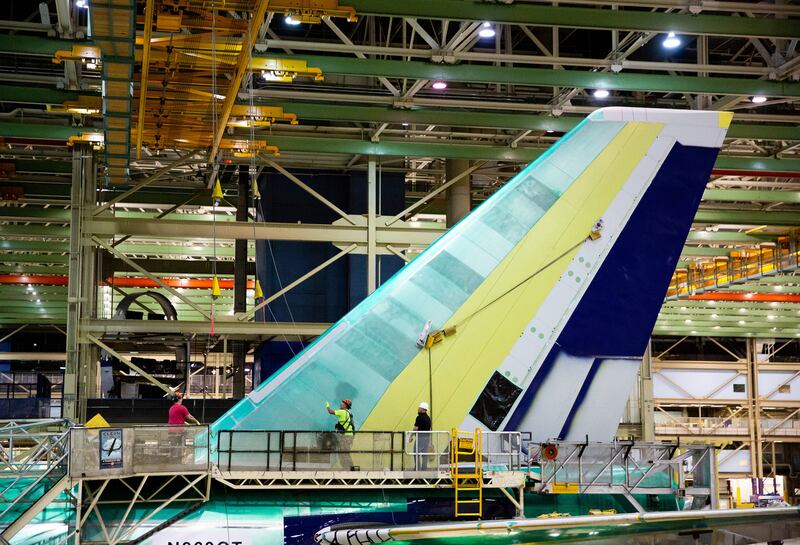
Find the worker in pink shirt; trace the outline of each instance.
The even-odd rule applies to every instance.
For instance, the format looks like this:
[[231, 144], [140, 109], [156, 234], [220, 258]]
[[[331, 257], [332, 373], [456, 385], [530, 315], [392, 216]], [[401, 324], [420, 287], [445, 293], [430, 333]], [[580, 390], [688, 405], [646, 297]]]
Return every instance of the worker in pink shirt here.
[[187, 421], [196, 425], [200, 424], [198, 420], [189, 413], [188, 409], [183, 404], [183, 394], [177, 391], [174, 396], [172, 396], [173, 405], [170, 407], [168, 415], [168, 424], [172, 426], [181, 426], [185, 425]]
[[191, 415], [187, 408], [183, 404], [183, 396], [180, 392], [176, 392], [171, 399], [173, 403], [169, 409], [167, 435], [168, 439], [169, 451], [168, 456], [171, 464], [180, 464], [184, 463], [184, 454], [190, 450], [186, 448], [187, 433], [182, 429], [188, 421], [199, 426], [199, 421]]

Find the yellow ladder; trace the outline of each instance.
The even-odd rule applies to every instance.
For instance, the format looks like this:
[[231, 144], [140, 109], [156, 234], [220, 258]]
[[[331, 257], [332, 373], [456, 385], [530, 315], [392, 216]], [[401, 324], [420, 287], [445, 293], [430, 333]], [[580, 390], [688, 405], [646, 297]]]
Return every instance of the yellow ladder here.
[[[454, 428], [451, 431], [450, 459], [451, 471], [451, 477], [455, 494], [455, 517], [482, 517], [482, 487], [483, 483], [482, 466], [482, 431], [476, 428], [474, 432], [464, 432]], [[473, 466], [463, 473], [459, 463], [463, 463]]]

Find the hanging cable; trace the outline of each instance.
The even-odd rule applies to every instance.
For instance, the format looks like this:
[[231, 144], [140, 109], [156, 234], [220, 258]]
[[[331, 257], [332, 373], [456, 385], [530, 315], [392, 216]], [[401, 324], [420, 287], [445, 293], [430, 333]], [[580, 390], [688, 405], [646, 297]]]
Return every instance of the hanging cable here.
[[[215, 299], [219, 294], [219, 284], [217, 274], [217, 255], [216, 220], [217, 208], [221, 195], [212, 195], [213, 202], [212, 215], [212, 236], [213, 240], [212, 255], [212, 290], [210, 304], [210, 337], [214, 337], [215, 319], [215, 307], [214, 303]], [[218, 123], [217, 102], [218, 98], [217, 89], [217, 69], [216, 46], [216, 12], [214, 0], [212, 0], [211, 6], [212, 16], [211, 40], [212, 44], [212, 98], [211, 102], [212, 106], [212, 135], [216, 134]], [[217, 160], [215, 156], [214, 161], [216, 164], [210, 165], [212, 174], [216, 173], [217, 177], [214, 181], [214, 192], [222, 193], [219, 184]]]
[[593, 240], [594, 233], [600, 231], [593, 231], [591, 235], [587, 236], [571, 246], [552, 260], [548, 262], [538, 269], [487, 303], [481, 306], [477, 309], [463, 318], [457, 323], [452, 326], [457, 328], [470, 319], [490, 306], [513, 292], [524, 285], [529, 281], [554, 265], [579, 247], [588, 240]]
[[[253, 72], [253, 59], [252, 50], [249, 53], [249, 60], [250, 74], [248, 91], [249, 109], [249, 114], [251, 118], [248, 123], [250, 130], [250, 144], [249, 142], [251, 163], [250, 170], [251, 176], [256, 170], [256, 165], [257, 149], [255, 143], [255, 123], [253, 117], [255, 113], [254, 102], [254, 97], [255, 75]], [[266, 240], [274, 273], [278, 284], [279, 291], [283, 291], [283, 286], [270, 240]], [[260, 203], [256, 197], [255, 191], [253, 191], [252, 198], [255, 209], [255, 215], [253, 225], [253, 239], [255, 244], [257, 234], [255, 222], [258, 220], [258, 207]], [[282, 298], [287, 309], [290, 320], [293, 326], [297, 325], [287, 297], [283, 292]], [[284, 332], [283, 337], [293, 356], [297, 355], [285, 333]], [[269, 304], [265, 306], [269, 312], [273, 320], [277, 323], [277, 318]], [[259, 263], [258, 256], [256, 256], [256, 282], [259, 282]], [[254, 184], [258, 183], [257, 177], [250, 181]], [[303, 340], [299, 339], [302, 348], [305, 348]]]

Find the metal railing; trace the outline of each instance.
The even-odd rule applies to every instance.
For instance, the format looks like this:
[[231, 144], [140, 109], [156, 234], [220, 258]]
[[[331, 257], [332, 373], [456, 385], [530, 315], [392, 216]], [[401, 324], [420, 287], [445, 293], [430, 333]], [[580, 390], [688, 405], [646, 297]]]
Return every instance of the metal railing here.
[[403, 432], [356, 432], [352, 435], [323, 431], [222, 430], [218, 432], [216, 448], [216, 464], [221, 471], [318, 471], [323, 470], [346, 471], [405, 471], [414, 468], [412, 459], [405, 454]]
[[20, 476], [39, 475], [49, 470], [53, 463], [66, 453], [68, 445], [68, 428], [71, 422], [61, 419], [38, 419], [34, 420], [16, 420], [0, 422], [0, 475], [10, 473]]
[[405, 435], [405, 454], [413, 459], [413, 469], [423, 471], [447, 469], [449, 472], [449, 455], [451, 440], [451, 432], [441, 431], [407, 431]]
[[740, 284], [766, 276], [796, 270], [800, 265], [800, 255], [797, 238], [782, 241], [783, 246], [779, 245], [742, 252], [733, 252], [725, 258], [718, 258], [711, 262], [702, 264], [697, 268], [677, 270], [672, 278], [666, 299], [671, 300], [706, 291]]
[[209, 471], [208, 426], [165, 426], [161, 425], [118, 428], [88, 428], [78, 427], [70, 429], [70, 476], [78, 478], [114, 478], [130, 475], [196, 473]]
[[[350, 436], [324, 431], [221, 430], [217, 435], [215, 461], [220, 471], [283, 471], [422, 471], [449, 472], [450, 431], [420, 431], [401, 432], [361, 431]], [[521, 435], [516, 432], [485, 432], [481, 459], [484, 471], [519, 471], [522, 462]]]
[[53, 485], [66, 475], [69, 444], [69, 422], [65, 420], [39, 419], [6, 421], [0, 424], [0, 527], [5, 528], [50, 490]]
[[716, 460], [714, 447], [703, 445], [680, 446], [656, 443], [635, 443], [629, 442], [597, 443], [558, 442], [555, 449], [536, 444], [529, 445], [530, 463], [540, 468], [540, 480], [534, 488], [540, 491], [552, 491], [556, 489], [578, 493], [621, 493], [635, 504], [632, 494], [671, 494], [677, 497], [685, 492], [699, 497], [701, 501], [716, 502]]

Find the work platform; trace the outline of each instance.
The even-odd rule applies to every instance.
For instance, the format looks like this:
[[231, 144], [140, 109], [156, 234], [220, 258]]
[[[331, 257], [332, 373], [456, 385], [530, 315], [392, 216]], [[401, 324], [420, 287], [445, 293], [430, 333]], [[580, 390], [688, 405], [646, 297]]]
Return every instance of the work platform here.
[[644, 513], [657, 503], [675, 509], [716, 507], [715, 455], [712, 447], [646, 443], [563, 443], [533, 444], [520, 432], [475, 432], [475, 440], [464, 440], [463, 432], [358, 432], [351, 438], [327, 431], [224, 431], [212, 436], [206, 426], [185, 427], [153, 426], [102, 428], [72, 427], [65, 421], [37, 421], [10, 424], [0, 430], [0, 442], [4, 456], [2, 506], [2, 538], [8, 540], [28, 526], [56, 518], [65, 526], [62, 537], [47, 543], [110, 543], [140, 543], [214, 501], [212, 496], [294, 490], [313, 498], [313, 494], [339, 493], [380, 494], [410, 490], [436, 495], [436, 501], [453, 503], [461, 475], [477, 479], [460, 493], [478, 489], [479, 504], [507, 502], [516, 518], [526, 515], [525, 502], [538, 497], [618, 496], [626, 499], [632, 511]]

